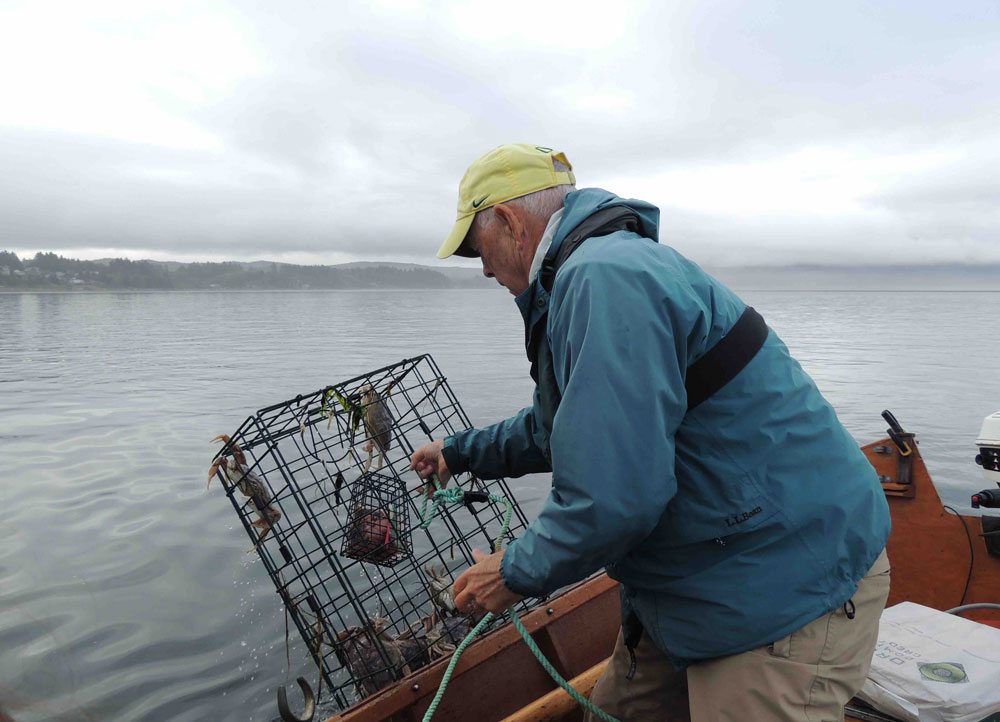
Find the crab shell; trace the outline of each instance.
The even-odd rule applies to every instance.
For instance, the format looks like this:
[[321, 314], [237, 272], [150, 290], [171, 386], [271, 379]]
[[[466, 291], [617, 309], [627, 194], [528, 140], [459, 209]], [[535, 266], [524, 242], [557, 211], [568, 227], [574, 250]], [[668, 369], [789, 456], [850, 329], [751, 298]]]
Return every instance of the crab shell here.
[[428, 644], [428, 651], [431, 661], [452, 654], [458, 646], [472, 630], [473, 625], [468, 617], [438, 617], [435, 613], [424, 621], [427, 630], [426, 637]]
[[392, 427], [394, 419], [387, 405], [370, 384], [365, 384], [360, 388], [362, 413], [368, 435], [380, 453], [385, 454], [392, 445]]
[[445, 567], [432, 565], [426, 566], [423, 570], [427, 577], [430, 595], [436, 609], [440, 612], [446, 614], [458, 613], [453, 598], [453, 584]]
[[[358, 627], [352, 627], [338, 634], [335, 649], [361, 692], [367, 696], [393, 683], [402, 674], [408, 674], [411, 670], [397, 642], [387, 633], [381, 630], [381, 625], [376, 624], [376, 635], [377, 643], [373, 642], [370, 632]], [[390, 663], [388, 667], [376, 644], [380, 645]]]

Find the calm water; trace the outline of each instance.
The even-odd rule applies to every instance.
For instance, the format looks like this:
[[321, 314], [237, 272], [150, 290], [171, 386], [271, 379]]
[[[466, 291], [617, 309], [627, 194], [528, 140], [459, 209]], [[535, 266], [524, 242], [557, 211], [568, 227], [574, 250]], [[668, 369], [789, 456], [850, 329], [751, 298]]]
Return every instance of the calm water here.
[[[20, 722], [48, 720], [272, 720], [275, 688], [302, 673], [315, 677], [293, 639], [291, 673], [285, 668], [284, 615], [265, 571], [246, 554], [247, 539], [221, 489], [204, 490], [212, 436], [234, 430], [247, 414], [264, 406], [418, 353], [431, 352], [476, 424], [507, 416], [531, 399], [519, 317], [505, 291], [129, 294], [88, 295], [0, 294], [0, 707]], [[767, 317], [836, 407], [859, 442], [882, 436], [881, 409], [888, 407], [922, 440], [921, 448], [946, 502], [966, 509], [969, 494], [983, 486], [972, 460], [981, 418], [1000, 408], [1000, 338], [983, 330], [1000, 315], [1000, 293], [754, 292], [741, 294]], [[544, 496], [544, 478], [528, 478], [514, 485], [530, 518]]]

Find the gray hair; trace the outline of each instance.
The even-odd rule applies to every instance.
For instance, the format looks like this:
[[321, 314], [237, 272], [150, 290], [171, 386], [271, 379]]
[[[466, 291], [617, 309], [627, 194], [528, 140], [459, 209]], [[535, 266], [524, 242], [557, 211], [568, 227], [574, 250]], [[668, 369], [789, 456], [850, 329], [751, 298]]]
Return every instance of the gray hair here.
[[[547, 219], [555, 212], [563, 207], [565, 196], [575, 189], [575, 185], [562, 184], [525, 195], [511, 200], [506, 203], [515, 206], [531, 216]], [[490, 227], [495, 220], [493, 206], [477, 213], [466, 237], [466, 241]], [[558, 161], [554, 161], [555, 171], [565, 172], [570, 169]]]

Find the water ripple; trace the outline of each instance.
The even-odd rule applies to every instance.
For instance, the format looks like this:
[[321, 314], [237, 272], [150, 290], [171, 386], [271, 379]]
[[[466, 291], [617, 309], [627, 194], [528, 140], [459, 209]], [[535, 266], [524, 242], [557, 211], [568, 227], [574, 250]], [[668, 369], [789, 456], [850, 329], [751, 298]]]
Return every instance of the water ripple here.
[[[219, 488], [204, 489], [214, 435], [232, 431], [251, 410], [418, 353], [431, 351], [475, 424], [507, 417], [532, 400], [519, 317], [509, 298], [500, 291], [362, 293], [0, 294], [0, 509], [0, 700], [18, 722], [84, 722], [272, 720], [275, 688], [301, 674], [316, 677], [300, 639], [291, 638], [292, 669], [285, 669], [284, 618], [279, 600], [262, 566], [246, 555], [247, 539]], [[890, 408], [921, 437], [923, 453], [946, 501], [963, 509], [982, 481], [971, 461], [981, 418], [1000, 408], [1000, 378], [995, 372], [1000, 342], [979, 332], [977, 319], [1000, 316], [1000, 294], [882, 294], [753, 292], [746, 294], [814, 377], [859, 442], [883, 436], [882, 408]], [[544, 503], [548, 482], [543, 475], [514, 480], [513, 487], [529, 517]], [[414, 338], [431, 322], [441, 332], [431, 349]], [[219, 343], [218, 319], [226, 319], [226, 343]]]
[[[0, 647], [7, 653], [19, 650], [21, 654], [27, 655], [31, 654], [31, 648], [19, 649], [30, 644], [48, 640], [52, 634], [72, 620], [72, 615], [66, 614], [60, 614], [47, 617], [32, 617], [29, 622], [25, 622], [8, 626], [0, 626]], [[2, 618], [0, 618], [0, 625], [2, 625]]]

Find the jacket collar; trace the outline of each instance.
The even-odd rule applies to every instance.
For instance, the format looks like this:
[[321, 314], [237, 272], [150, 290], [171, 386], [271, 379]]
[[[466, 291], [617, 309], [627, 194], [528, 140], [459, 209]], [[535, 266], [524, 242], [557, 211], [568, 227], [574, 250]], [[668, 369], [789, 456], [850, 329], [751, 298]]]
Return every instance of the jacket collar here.
[[525, 324], [525, 345], [529, 360], [534, 360], [534, 351], [537, 347], [539, 333], [544, 335], [546, 326], [545, 322], [549, 304], [549, 294], [543, 287], [537, 274], [535, 278], [525, 291], [515, 297], [515, 302], [521, 314]]

